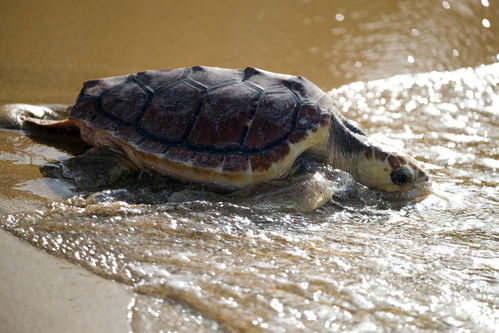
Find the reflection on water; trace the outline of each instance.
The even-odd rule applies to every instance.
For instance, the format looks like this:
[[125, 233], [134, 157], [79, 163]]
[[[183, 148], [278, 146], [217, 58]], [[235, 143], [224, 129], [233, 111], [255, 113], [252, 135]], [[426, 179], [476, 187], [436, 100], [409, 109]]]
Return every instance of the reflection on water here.
[[33, 245], [82, 266], [98, 274], [132, 286], [137, 294], [130, 308], [131, 326], [135, 333], [174, 330], [186, 332], [235, 331], [450, 331], [494, 332], [499, 325], [499, 220], [498, 216], [499, 160], [497, 148], [499, 128], [499, 6], [497, 1], [370, 0], [296, 1], [98, 1], [72, 2], [4, 0], [0, 2], [0, 103], [72, 103], [84, 80], [148, 69], [200, 65], [242, 68], [250, 65], [278, 72], [300, 74], [332, 92], [338, 108], [373, 134], [405, 148], [425, 163], [434, 178], [434, 194], [419, 203], [392, 202], [328, 169], [322, 173], [338, 186], [332, 202], [316, 211], [300, 214], [278, 212], [242, 202], [219, 201], [217, 197], [190, 191], [176, 192], [179, 184], [167, 189], [176, 199], [166, 203], [159, 185], [112, 190], [90, 195], [59, 179], [49, 178], [58, 161], [83, 152], [87, 147], [59, 133], [28, 133], [0, 128], [0, 226]]
[[499, 64], [450, 72], [397, 76], [389, 79], [348, 85], [332, 91], [342, 110], [358, 121], [399, 145], [409, 144], [419, 159], [425, 161], [435, 178], [435, 193], [425, 200], [400, 206], [377, 200], [365, 201], [365, 191], [347, 179], [348, 190], [336, 194], [333, 201], [317, 211], [301, 214], [287, 214], [214, 200], [199, 200], [149, 205], [112, 200], [107, 195], [78, 196], [36, 212], [12, 215], [1, 219], [4, 228], [38, 247], [77, 263], [100, 275], [131, 285], [138, 294], [131, 310], [133, 331], [144, 332], [177, 329], [185, 331], [290, 331], [305, 329], [309, 331], [348, 331], [421, 330], [448, 331], [463, 330], [492, 332], [499, 324], [498, 250], [497, 193], [498, 180], [496, 147], [498, 128]]

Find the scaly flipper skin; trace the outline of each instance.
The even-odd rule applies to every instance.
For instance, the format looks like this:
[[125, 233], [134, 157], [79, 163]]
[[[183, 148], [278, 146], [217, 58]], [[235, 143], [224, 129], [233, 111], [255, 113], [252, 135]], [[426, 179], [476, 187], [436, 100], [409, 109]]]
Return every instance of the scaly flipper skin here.
[[202, 191], [194, 189], [189, 189], [172, 193], [166, 201], [175, 203], [197, 201], [224, 202], [251, 207], [252, 210], [267, 212], [305, 212], [317, 209], [330, 201], [336, 188], [334, 183], [319, 172], [309, 172], [304, 174], [295, 175], [283, 180], [276, 180], [258, 184], [251, 187], [230, 193], [224, 195], [208, 191]]
[[19, 104], [8, 104], [0, 106], [0, 124], [2, 127], [13, 128], [20, 128], [27, 122], [33, 123], [41, 126], [65, 128], [74, 127], [71, 121], [68, 120], [70, 106], [59, 104], [33, 105], [17, 103]]
[[120, 180], [128, 176], [138, 173], [138, 169], [129, 161], [123, 153], [106, 148], [100, 147], [93, 147], [83, 154], [63, 161], [60, 170], [60, 175], [64, 178], [71, 181], [77, 185], [78, 189], [90, 191], [94, 191], [112, 186], [118, 184]]
[[284, 180], [277, 180], [255, 185], [247, 189], [236, 192], [230, 196], [238, 202], [245, 205], [249, 205], [255, 208], [268, 209], [284, 212], [304, 212], [314, 210], [329, 202], [332, 198], [335, 188], [334, 183], [318, 172], [313, 172], [293, 176]]

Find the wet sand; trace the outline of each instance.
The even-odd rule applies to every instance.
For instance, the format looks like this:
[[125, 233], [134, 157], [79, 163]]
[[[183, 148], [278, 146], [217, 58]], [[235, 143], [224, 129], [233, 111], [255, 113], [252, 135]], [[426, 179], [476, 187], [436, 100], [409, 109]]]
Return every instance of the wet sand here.
[[129, 331], [128, 314], [128, 306], [134, 294], [122, 284], [100, 278], [79, 267], [41, 251], [4, 231], [0, 231], [0, 309], [0, 333], [29, 333], [40, 332], [63, 333], [71, 332], [76, 333], [111, 333], [125, 332]]

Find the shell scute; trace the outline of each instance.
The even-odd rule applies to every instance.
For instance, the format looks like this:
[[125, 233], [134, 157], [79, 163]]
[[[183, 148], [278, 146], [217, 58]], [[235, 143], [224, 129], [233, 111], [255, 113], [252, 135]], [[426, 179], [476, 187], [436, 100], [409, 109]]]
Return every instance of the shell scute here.
[[169, 147], [169, 146], [154, 140], [150, 139], [146, 139], [142, 141], [141, 140], [140, 145], [141, 149], [147, 152], [160, 154], [158, 153], [164, 153]]
[[152, 90], [156, 90], [162, 87], [170, 85], [180, 80], [188, 74], [184, 68], [178, 68], [176, 69], [151, 70], [139, 72], [134, 75], [135, 79]]
[[295, 127], [298, 129], [306, 129], [316, 127], [320, 119], [320, 113], [314, 105], [305, 104], [301, 106], [298, 112], [296, 119], [296, 123]]
[[288, 139], [290, 143], [294, 144], [305, 139], [308, 135], [308, 131], [303, 129], [296, 129], [289, 135]]
[[178, 146], [180, 147], [172, 147], [166, 151], [165, 156], [166, 157], [171, 160], [179, 162], [192, 162], [192, 159], [195, 153], [192, 151], [184, 147]]
[[256, 153], [250, 157], [251, 169], [254, 172], [263, 172], [271, 168], [273, 162], [268, 155], [269, 154], [260, 153]]
[[268, 156], [269, 156], [271, 161], [275, 162], [279, 162], [283, 160], [290, 152], [290, 149], [289, 144], [286, 140], [285, 142], [279, 144], [274, 147], [268, 152]]
[[243, 74], [241, 70], [236, 70], [221, 68], [213, 68], [201, 66], [195, 66], [191, 68], [188, 78], [210, 89], [216, 86], [226, 84], [232, 81], [236, 81], [242, 79]]
[[224, 159], [223, 168], [224, 171], [229, 172], [242, 172], [247, 170], [249, 165], [249, 160], [247, 155], [237, 154], [227, 154]]
[[282, 89], [282, 82], [290, 79], [293, 77], [291, 75], [272, 73], [262, 70], [250, 67], [245, 69], [243, 79], [245, 81], [255, 85], [263, 89]]
[[140, 126], [158, 138], [172, 142], [180, 142], [187, 135], [196, 119], [196, 111], [199, 107], [203, 92], [196, 88], [184, 82], [181, 82], [173, 86], [157, 91], [154, 95], [149, 106], [142, 117], [139, 122]]
[[144, 141], [144, 139], [143, 135], [138, 132], [134, 127], [128, 126], [122, 126], [122, 127], [116, 129], [115, 136], [116, 136], [124, 141], [136, 144], [142, 144], [140, 143]]
[[80, 97], [77, 101], [73, 107], [69, 116], [70, 119], [81, 119], [90, 120], [96, 116], [100, 113], [98, 104], [97, 100], [84, 97]]
[[123, 76], [119, 76], [101, 79], [94, 80], [90, 80], [85, 82], [82, 89], [82, 93], [87, 96], [96, 97], [101, 96], [105, 91], [113, 89], [123, 84], [129, 79], [130, 75], [125, 75]]
[[195, 166], [198, 166], [206, 168], [218, 168], [222, 166], [224, 158], [223, 155], [219, 154], [215, 154], [203, 152], [196, 152], [194, 156], [193, 162]]
[[264, 89], [277, 89], [281, 90], [285, 87], [302, 101], [306, 101], [314, 103], [318, 101], [324, 96], [324, 92], [314, 84], [308, 80], [302, 77], [283, 74], [272, 73], [249, 67], [244, 70], [244, 80]]
[[295, 76], [292, 76], [286, 79], [281, 80], [281, 84], [289, 89], [298, 96], [301, 101], [313, 102], [314, 103], [318, 101], [324, 94], [322, 90], [308, 80], [300, 76], [299, 77]]
[[108, 131], [115, 133], [117, 131], [121, 128], [122, 128], [119, 123], [107, 116], [101, 113], [96, 113], [90, 118], [88, 118], [88, 121], [89, 125], [103, 130]]
[[195, 146], [218, 150], [240, 149], [242, 140], [247, 130], [248, 123], [253, 114], [257, 99], [257, 92], [239, 83], [236, 83], [231, 85], [212, 90], [207, 93], [203, 105], [191, 132], [187, 138], [187, 142]]
[[260, 172], [265, 171], [271, 168], [274, 163], [278, 163], [282, 161], [285, 157], [289, 155], [290, 151], [289, 142], [285, 141], [263, 152], [253, 154], [250, 159], [251, 163], [251, 167], [253, 172]]
[[149, 98], [149, 94], [136, 84], [130, 82], [130, 83], [123, 85], [112, 91], [102, 96], [101, 101], [102, 109], [109, 114], [126, 123], [131, 123], [140, 117]]
[[260, 99], [254, 116], [248, 131], [244, 144], [244, 148], [250, 150], [259, 150], [264, 149], [285, 138], [293, 129], [293, 124], [295, 116], [294, 111], [298, 104], [291, 95], [285, 92], [278, 93], [264, 94]]
[[250, 67], [246, 67], [243, 71], [243, 81], [249, 80], [252, 76], [262, 73], [262, 70], [256, 69], [258, 68]]

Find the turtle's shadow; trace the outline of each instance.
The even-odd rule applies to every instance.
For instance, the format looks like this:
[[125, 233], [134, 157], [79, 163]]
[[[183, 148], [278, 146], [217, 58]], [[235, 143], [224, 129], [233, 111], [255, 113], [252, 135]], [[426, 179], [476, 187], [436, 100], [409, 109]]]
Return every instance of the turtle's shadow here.
[[40, 126], [27, 123], [22, 128], [25, 135], [35, 142], [47, 146], [53, 147], [66, 153], [71, 156], [77, 156], [83, 154], [92, 147], [86, 143], [80, 138], [78, 130], [75, 129], [70, 131], [61, 129], [47, 128]]
[[135, 204], [158, 204], [167, 202], [171, 194], [182, 190], [189, 186], [168, 177], [155, 173], [141, 171], [135, 168], [130, 162], [118, 154], [107, 153], [106, 149], [94, 147], [80, 155], [65, 159], [40, 167], [41, 174], [47, 178], [62, 180], [70, 186], [73, 194], [87, 197], [91, 196], [101, 201], [110, 201], [117, 200]]
[[[181, 191], [186, 186], [171, 178], [157, 174], [142, 172], [134, 167], [129, 160], [122, 155], [111, 153], [106, 148], [97, 148], [89, 145], [80, 138], [78, 130], [71, 131], [51, 128], [50, 129], [35, 125], [25, 124], [22, 129], [25, 135], [34, 142], [43, 145], [52, 147], [65, 153], [66, 157], [52, 163], [48, 163], [40, 167], [41, 173], [44, 178], [63, 180], [63, 183], [59, 182], [45, 181], [47, 185], [56, 193], [69, 193], [87, 196], [100, 192], [109, 191], [114, 192], [119, 189], [125, 189], [130, 192], [125, 200], [136, 203], [149, 202], [158, 203], [167, 199], [157, 193], [166, 191], [170, 192]], [[117, 199], [124, 198], [123, 191], [118, 191]], [[61, 192], [61, 186], [66, 188]]]

